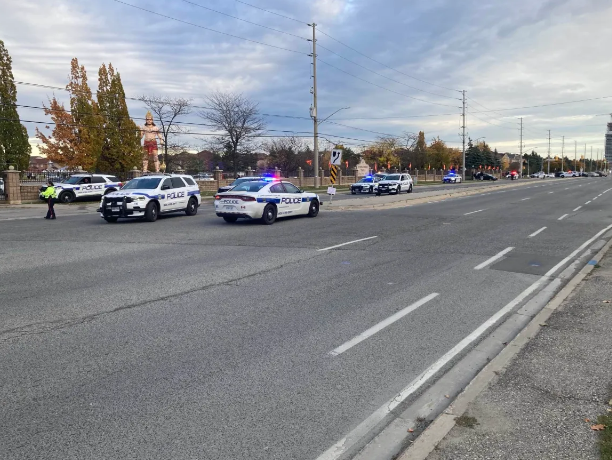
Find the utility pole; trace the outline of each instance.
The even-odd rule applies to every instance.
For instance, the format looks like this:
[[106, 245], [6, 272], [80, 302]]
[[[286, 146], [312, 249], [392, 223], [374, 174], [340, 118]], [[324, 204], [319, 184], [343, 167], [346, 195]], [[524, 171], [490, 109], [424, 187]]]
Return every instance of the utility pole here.
[[561, 154], [562, 160], [562, 164], [561, 171], [564, 171], [564, 135], [562, 138], [562, 156]]
[[547, 161], [548, 165], [547, 170], [547, 174], [550, 174], [550, 159], [551, 133], [549, 129], [548, 131], [549, 135], [548, 140], [548, 156]]
[[590, 159], [590, 163], [589, 172], [592, 172], [593, 162], [593, 146], [591, 146]]
[[585, 143], [583, 159], [584, 159], [584, 167], [580, 169], [583, 169], [585, 173], [586, 171], [586, 160], [587, 148], [587, 144]]
[[462, 92], [462, 147], [462, 160], [463, 164], [462, 173], [462, 182], [465, 183], [466, 161], [465, 151], [466, 129], [466, 92], [464, 89]]
[[316, 24], [314, 23], [309, 24], [312, 28], [313, 37], [312, 40], [313, 76], [313, 85], [312, 89], [313, 99], [313, 105], [311, 108], [311, 117], [313, 118], [314, 140], [314, 186], [319, 188], [319, 158], [318, 135], [318, 124], [317, 101], [317, 69], [316, 65], [317, 61], [316, 46]]
[[574, 167], [574, 171], [577, 171], [577, 141], [575, 141], [575, 156]]
[[[520, 121], [520, 169], [520, 173], [519, 177], [522, 177], [523, 169], [523, 119], [521, 116]], [[529, 169], [528, 171], [528, 176], [529, 174]]]

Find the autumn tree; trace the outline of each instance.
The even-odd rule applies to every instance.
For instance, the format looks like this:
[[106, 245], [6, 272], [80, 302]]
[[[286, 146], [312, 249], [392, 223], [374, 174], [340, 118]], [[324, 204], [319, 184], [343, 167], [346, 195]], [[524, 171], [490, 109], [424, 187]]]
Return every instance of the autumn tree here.
[[185, 149], [186, 145], [182, 144], [179, 140], [181, 134], [185, 134], [189, 131], [180, 124], [179, 118], [191, 113], [192, 109], [192, 99], [153, 96], [142, 96], [139, 100], [150, 110], [159, 124], [160, 132], [164, 140], [163, 151], [164, 161], [168, 166], [170, 161], [169, 155], [169, 151], [179, 151]]
[[375, 163], [380, 167], [386, 168], [395, 166], [399, 167], [399, 159], [397, 155], [397, 152], [400, 147], [400, 143], [397, 138], [387, 137], [379, 137], [375, 143], [362, 153], [362, 155], [367, 162], [371, 164]]
[[432, 168], [437, 169], [447, 168], [450, 164], [451, 158], [450, 151], [443, 140], [442, 141], [439, 137], [432, 140], [431, 144], [427, 148], [427, 157], [428, 167], [430, 164]]
[[427, 156], [427, 145], [425, 139], [425, 134], [422, 130], [418, 134], [417, 140], [414, 149], [415, 167], [420, 168], [426, 168]]
[[63, 164], [71, 168], [81, 167], [88, 171], [96, 166], [100, 154], [103, 142], [103, 121], [100, 114], [98, 105], [92, 98], [92, 93], [87, 82], [87, 77], [85, 67], [80, 65], [75, 57], [71, 62], [71, 71], [68, 84], [66, 88], [70, 94], [70, 109], [69, 113], [55, 98], [51, 99], [49, 107], [45, 109], [45, 114], [51, 117], [55, 124], [51, 136], [47, 136], [37, 129], [37, 136], [42, 142], [41, 151], [52, 161]]
[[0, 171], [11, 165], [22, 170], [28, 168], [31, 149], [26, 128], [20, 122], [16, 106], [17, 98], [17, 92], [12, 71], [12, 60], [4, 45], [4, 42], [0, 40]]
[[98, 72], [98, 82], [97, 101], [103, 129], [103, 133], [101, 149], [97, 163], [97, 170], [102, 171], [125, 172], [140, 164], [142, 160], [142, 149], [140, 143], [140, 129], [130, 118], [125, 98], [125, 94], [120, 75], [115, 70], [111, 64], [107, 66], [103, 63]]
[[285, 137], [275, 138], [265, 142], [263, 146], [264, 150], [268, 152], [269, 156], [268, 163], [269, 167], [277, 167], [285, 173], [294, 172], [300, 165], [300, 157], [299, 153], [303, 150], [303, 141], [299, 138], [291, 136], [292, 137]]
[[219, 134], [215, 139], [216, 143], [230, 147], [224, 151], [235, 176], [242, 165], [244, 157], [248, 157], [253, 152], [258, 135], [265, 130], [266, 125], [259, 113], [258, 105], [254, 103], [240, 94], [216, 92], [206, 98], [207, 107], [198, 114], [214, 128]]

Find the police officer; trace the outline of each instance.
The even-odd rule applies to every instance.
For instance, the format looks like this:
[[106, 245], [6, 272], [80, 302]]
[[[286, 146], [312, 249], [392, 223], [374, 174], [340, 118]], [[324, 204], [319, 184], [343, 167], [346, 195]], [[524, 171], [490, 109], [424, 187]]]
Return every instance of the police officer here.
[[46, 199], [48, 203], [48, 211], [45, 219], [56, 219], [54, 208], [54, 204], [56, 197], [57, 199], [56, 193], [53, 182], [49, 181], [46, 190], [42, 193], [42, 197]]

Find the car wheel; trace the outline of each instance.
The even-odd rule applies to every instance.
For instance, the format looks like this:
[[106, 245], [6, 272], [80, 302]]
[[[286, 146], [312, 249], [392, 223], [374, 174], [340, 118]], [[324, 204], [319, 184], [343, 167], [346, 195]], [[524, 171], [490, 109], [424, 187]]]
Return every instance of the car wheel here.
[[118, 219], [117, 217], [104, 217], [104, 220], [109, 223], [116, 223]]
[[105, 197], [107, 194], [117, 191], [114, 189], [107, 189], [104, 193]]
[[192, 197], [189, 201], [187, 207], [185, 211], [187, 216], [193, 216], [197, 214], [198, 206], [197, 201], [196, 199]]
[[224, 221], [230, 223], [234, 223], [236, 222], [238, 218], [235, 216], [223, 216]]
[[369, 193], [373, 193], [374, 191], [373, 187], [370, 187], [369, 189]]
[[354, 195], [356, 194], [356, 191], [353, 189], [351, 189], [351, 194]]
[[149, 222], [154, 222], [157, 220], [158, 216], [158, 207], [156, 203], [154, 202], [149, 202], [146, 207], [145, 212], [145, 219]]
[[270, 225], [274, 223], [276, 219], [277, 215], [277, 211], [276, 206], [270, 203], [265, 206], [262, 217], [262, 222], [266, 225]]
[[376, 196], [381, 196], [381, 192], [377, 191], [376, 194]]
[[397, 195], [401, 194], [401, 186], [398, 185], [396, 192]]
[[408, 189], [407, 193], [411, 193], [413, 192], [413, 188], [412, 184], [411, 184]]
[[318, 200], [315, 199], [310, 202], [308, 217], [315, 217], [318, 215], [319, 211], [319, 204]]
[[71, 203], [75, 198], [74, 194], [71, 192], [62, 192], [59, 196], [59, 201], [62, 203]]

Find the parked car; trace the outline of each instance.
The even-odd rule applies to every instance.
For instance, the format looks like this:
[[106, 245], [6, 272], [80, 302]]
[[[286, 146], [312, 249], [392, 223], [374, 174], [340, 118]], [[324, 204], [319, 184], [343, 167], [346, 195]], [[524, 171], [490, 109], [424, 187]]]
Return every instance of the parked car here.
[[405, 173], [403, 174], [390, 174], [385, 176], [385, 178], [378, 183], [378, 188], [376, 195], [380, 196], [382, 193], [395, 194], [399, 194], [403, 191], [406, 191], [408, 193], [412, 193], [413, 189], [413, 180], [410, 174]]
[[195, 180], [206, 181], [214, 181], [214, 180], [213, 176], [209, 173], [199, 173], [193, 176], [192, 176]]
[[[77, 199], [98, 199], [105, 195], [120, 189], [123, 185], [120, 179], [115, 176], [104, 174], [92, 174], [82, 173], [70, 176], [67, 180], [59, 183], [55, 183], [55, 189], [59, 202], [64, 203], [69, 203]], [[43, 200], [42, 193], [38, 196]]]
[[515, 180], [519, 179], [519, 175], [517, 171], [510, 171], [505, 177], [507, 178], [505, 179]]
[[461, 175], [460, 175], [453, 171], [450, 171], [448, 174], [443, 177], [443, 183], [461, 183], [462, 179]]
[[574, 177], [574, 173], [571, 171], [560, 171], [555, 173], [555, 177], [565, 178]]
[[538, 172], [530, 174], [530, 177], [533, 178], [543, 179], [547, 176], [546, 175], [543, 171], [539, 171], [541, 172]]
[[368, 175], [361, 179], [357, 182], [350, 185], [351, 194], [364, 193], [375, 193], [378, 188], [378, 182], [382, 179], [376, 178], [378, 177]]
[[476, 172], [478, 173], [474, 174], [474, 179], [477, 180], [485, 180], [496, 181], [499, 179], [498, 178], [490, 174], [482, 172]]
[[1, 177], [0, 180], [0, 194], [4, 194], [4, 181]]

